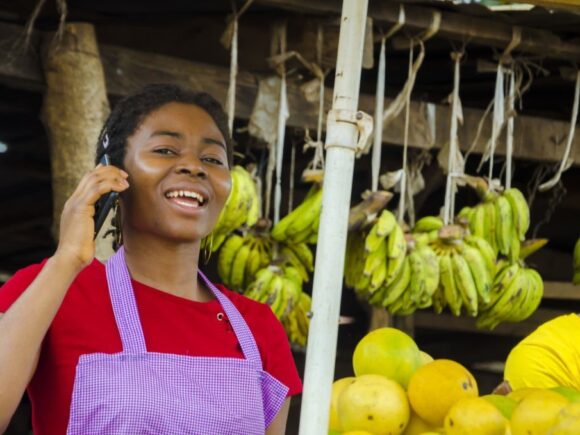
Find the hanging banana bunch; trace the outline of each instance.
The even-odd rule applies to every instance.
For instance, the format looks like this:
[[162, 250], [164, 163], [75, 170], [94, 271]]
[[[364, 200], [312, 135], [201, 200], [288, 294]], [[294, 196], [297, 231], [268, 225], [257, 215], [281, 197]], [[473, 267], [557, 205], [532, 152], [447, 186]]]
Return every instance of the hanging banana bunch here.
[[322, 203], [322, 187], [318, 184], [314, 184], [304, 200], [300, 205], [278, 222], [273, 228], [271, 234], [273, 239], [289, 245], [292, 244], [307, 243], [314, 244], [317, 242], [318, 228]]
[[386, 286], [393, 281], [403, 266], [407, 247], [403, 230], [397, 223], [395, 216], [388, 210], [383, 210], [368, 231], [357, 231], [349, 233], [345, 261], [345, 281], [346, 285], [355, 289], [360, 295], [367, 297], [373, 294], [382, 286]]
[[214, 252], [218, 249], [232, 231], [243, 226], [250, 227], [254, 225], [260, 217], [261, 201], [257, 186], [249, 172], [241, 166], [237, 165], [231, 169], [232, 185], [230, 194], [220, 215], [212, 233], [206, 240], [211, 240], [211, 251]]
[[482, 198], [482, 203], [472, 208], [466, 207], [459, 212], [458, 218], [467, 221], [472, 234], [488, 241], [496, 254], [500, 253], [508, 257], [512, 261], [516, 261], [520, 255], [520, 242], [525, 241], [525, 236], [530, 224], [530, 214], [528, 205], [521, 191], [515, 188], [507, 189], [499, 193], [488, 190], [486, 182], [480, 179], [479, 185], [476, 189]]
[[433, 295], [433, 308], [439, 314], [447, 307], [455, 316], [459, 316], [463, 310], [470, 316], [477, 316], [480, 306], [490, 303], [490, 295], [495, 269], [496, 256], [491, 246], [486, 241], [480, 237], [468, 234], [463, 227], [456, 225], [442, 226], [438, 231], [438, 237], [427, 242], [438, 258], [439, 272], [439, 280], [437, 288]]
[[232, 290], [243, 291], [253, 281], [258, 270], [267, 266], [272, 261], [273, 251], [273, 242], [267, 235], [258, 231], [251, 230], [242, 235], [233, 233], [228, 236], [223, 243], [219, 252], [217, 264], [217, 270], [222, 282]]
[[476, 327], [484, 329], [494, 329], [500, 322], [521, 322], [534, 313], [540, 304], [543, 294], [544, 286], [542, 278], [536, 270], [526, 267], [522, 261], [511, 262], [501, 261], [490, 292], [490, 300], [484, 306], [476, 322]]
[[580, 285], [580, 240], [579, 238], [575, 245], [573, 256], [574, 271], [573, 280], [573, 284], [578, 285]]
[[277, 317], [282, 320], [291, 312], [294, 307], [300, 300], [303, 282], [299, 272], [293, 266], [280, 266], [270, 265], [257, 271], [255, 278], [249, 285], [244, 295], [256, 301], [268, 304]]
[[311, 309], [311, 297], [306, 293], [302, 292], [298, 301], [292, 308], [287, 315], [282, 321], [284, 327], [291, 343], [301, 348], [305, 348], [307, 340], [310, 320], [309, 314]]

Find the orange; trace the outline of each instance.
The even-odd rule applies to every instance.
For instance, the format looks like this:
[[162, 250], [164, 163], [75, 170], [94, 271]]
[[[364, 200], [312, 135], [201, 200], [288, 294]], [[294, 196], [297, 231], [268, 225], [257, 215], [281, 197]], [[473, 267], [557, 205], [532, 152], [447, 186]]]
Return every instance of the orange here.
[[399, 383], [403, 388], [407, 387], [409, 379], [421, 364], [421, 357], [417, 345], [411, 337], [398, 329], [385, 327], [373, 330], [360, 340], [355, 349], [353, 356], [353, 368], [356, 376], [367, 374], [376, 374], [384, 376]]
[[463, 398], [478, 396], [478, 389], [476, 381], [470, 372], [463, 366], [455, 361], [444, 359], [438, 359], [424, 365], [418, 369], [409, 381], [408, 392], [409, 400], [413, 410], [427, 423], [435, 427], [441, 427], [448, 412], [455, 403]]

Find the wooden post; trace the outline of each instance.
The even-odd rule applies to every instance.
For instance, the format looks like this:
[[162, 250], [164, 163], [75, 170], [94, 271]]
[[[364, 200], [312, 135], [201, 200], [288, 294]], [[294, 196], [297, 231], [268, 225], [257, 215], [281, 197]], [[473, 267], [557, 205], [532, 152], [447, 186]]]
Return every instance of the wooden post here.
[[[42, 61], [46, 82], [46, 90], [42, 110], [42, 117], [51, 145], [51, 159], [53, 198], [53, 236], [58, 240], [60, 217], [65, 202], [72, 193], [83, 175], [94, 167], [96, 144], [100, 130], [109, 112], [104, 74], [93, 25], [86, 23], [70, 23], [66, 25], [61, 39], [51, 39], [43, 53]], [[105, 258], [111, 253], [110, 240], [99, 238], [97, 244], [97, 258]]]

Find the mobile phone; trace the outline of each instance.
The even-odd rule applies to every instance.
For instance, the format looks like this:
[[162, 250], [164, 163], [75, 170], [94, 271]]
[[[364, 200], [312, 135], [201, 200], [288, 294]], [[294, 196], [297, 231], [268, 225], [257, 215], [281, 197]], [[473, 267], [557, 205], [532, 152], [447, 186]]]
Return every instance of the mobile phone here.
[[[118, 192], [112, 191], [105, 194], [97, 201], [95, 205], [94, 224], [94, 237], [95, 240], [108, 215], [110, 211], [114, 206], [118, 196]], [[110, 164], [110, 159], [108, 155], [104, 154], [100, 160], [99, 163], [106, 166]]]

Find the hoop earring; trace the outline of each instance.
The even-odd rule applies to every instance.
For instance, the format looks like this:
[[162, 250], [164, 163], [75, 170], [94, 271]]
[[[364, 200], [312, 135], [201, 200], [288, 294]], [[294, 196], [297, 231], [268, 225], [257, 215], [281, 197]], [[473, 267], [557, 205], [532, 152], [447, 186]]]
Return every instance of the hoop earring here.
[[203, 239], [203, 259], [204, 265], [208, 263], [212, 253], [213, 247], [213, 233], [210, 234], [210, 235]]

